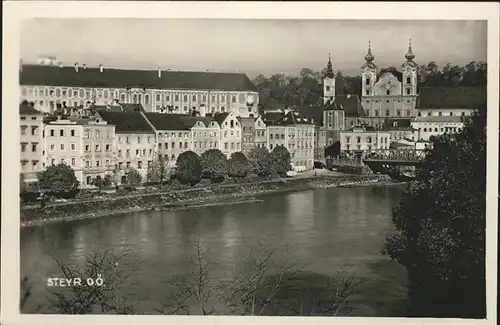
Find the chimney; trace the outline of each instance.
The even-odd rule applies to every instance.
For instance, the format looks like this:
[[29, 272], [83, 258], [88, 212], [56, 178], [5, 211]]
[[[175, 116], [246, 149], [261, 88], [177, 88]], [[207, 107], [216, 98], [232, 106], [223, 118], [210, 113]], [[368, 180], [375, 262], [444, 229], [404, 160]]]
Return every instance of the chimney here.
[[161, 78], [162, 69], [160, 68], [158, 68], [158, 78]]
[[75, 62], [74, 67], [75, 67], [75, 71], [78, 72], [79, 68], [78, 62]]
[[101, 63], [99, 66], [100, 72], [103, 72], [103, 66]]
[[85, 71], [87, 68], [86, 64], [82, 64], [82, 67]]
[[205, 117], [206, 113], [206, 110], [205, 105], [200, 105], [200, 112], [199, 112], [201, 117]]

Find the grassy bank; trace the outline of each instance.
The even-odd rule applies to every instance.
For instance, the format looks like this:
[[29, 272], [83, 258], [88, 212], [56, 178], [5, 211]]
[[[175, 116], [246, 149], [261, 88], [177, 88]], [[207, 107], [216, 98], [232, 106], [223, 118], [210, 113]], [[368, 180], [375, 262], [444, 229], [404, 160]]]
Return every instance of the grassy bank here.
[[73, 220], [96, 218], [116, 214], [154, 209], [169, 208], [187, 208], [195, 206], [198, 208], [206, 205], [223, 202], [228, 203], [236, 202], [244, 198], [253, 199], [255, 195], [276, 192], [296, 191], [314, 188], [323, 188], [343, 186], [360, 186], [366, 184], [374, 184], [389, 183], [390, 179], [384, 175], [349, 175], [347, 176], [321, 176], [308, 178], [277, 180], [246, 184], [216, 185], [203, 188], [196, 188], [180, 191], [158, 192], [121, 196], [92, 200], [78, 201], [55, 205], [49, 205], [43, 210], [38, 206], [27, 206], [21, 208], [21, 227], [35, 226], [50, 222], [61, 222]]

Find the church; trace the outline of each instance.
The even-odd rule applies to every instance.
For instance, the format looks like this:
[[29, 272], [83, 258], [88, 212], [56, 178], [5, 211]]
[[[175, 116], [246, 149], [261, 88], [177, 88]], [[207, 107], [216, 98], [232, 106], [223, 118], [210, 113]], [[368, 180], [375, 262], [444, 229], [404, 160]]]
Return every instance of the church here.
[[413, 61], [416, 56], [412, 53], [411, 40], [400, 70], [392, 68], [379, 68], [375, 63], [375, 57], [372, 53], [371, 44], [369, 43], [365, 61], [361, 67], [362, 83], [362, 92], [361, 96], [350, 94], [342, 96], [335, 95], [335, 76], [330, 57], [327, 65], [327, 69], [323, 81], [323, 91], [322, 122], [316, 131], [316, 155], [318, 159], [322, 158], [325, 148], [340, 140], [340, 133], [355, 127], [366, 127], [380, 130], [390, 128], [394, 131], [407, 131], [411, 133], [410, 120], [416, 117], [418, 71], [418, 65]]

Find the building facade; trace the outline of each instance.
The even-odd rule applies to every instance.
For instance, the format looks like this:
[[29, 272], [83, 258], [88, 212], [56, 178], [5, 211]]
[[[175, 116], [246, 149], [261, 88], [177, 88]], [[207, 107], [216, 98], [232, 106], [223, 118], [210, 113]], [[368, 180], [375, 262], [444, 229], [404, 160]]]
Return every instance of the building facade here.
[[20, 170], [24, 182], [30, 183], [38, 181], [37, 173], [43, 170], [45, 166], [44, 155], [45, 151], [44, 144], [44, 134], [43, 115], [27, 102], [22, 102], [19, 107], [20, 123], [20, 136], [21, 162]]
[[[85, 146], [84, 141], [84, 128], [83, 123], [74, 120], [60, 119], [60, 118], [54, 121], [50, 121], [44, 126], [45, 140], [45, 149], [46, 153], [45, 158], [45, 166], [56, 165], [62, 163], [66, 164], [72, 168], [81, 187], [85, 187], [87, 186], [83, 171], [85, 166], [84, 161], [84, 150]], [[91, 159], [91, 156], [86, 159]]]
[[465, 123], [464, 119], [460, 116], [427, 116], [425, 117], [418, 117], [411, 123], [412, 127], [418, 130], [418, 140], [429, 141], [433, 137], [441, 135], [445, 133], [455, 133], [464, 127]]
[[255, 124], [254, 128], [255, 132], [254, 139], [254, 147], [261, 148], [268, 148], [267, 137], [267, 130], [266, 125], [261, 117], [260, 116], [255, 119]]
[[107, 174], [112, 175], [115, 169], [116, 160], [115, 135], [115, 126], [107, 123], [100, 116], [96, 116], [88, 119], [82, 119], [78, 122], [83, 125], [83, 146], [84, 150], [83, 155], [83, 178], [85, 187], [92, 187], [92, 180], [98, 176], [104, 178]]
[[127, 169], [132, 168], [136, 169], [145, 181], [149, 166], [151, 166], [156, 154], [156, 138], [155, 133], [152, 127], [141, 112], [107, 112], [102, 111], [95, 114], [109, 124], [115, 126], [115, 133], [114, 146], [115, 150], [114, 173], [121, 181], [125, 175]]
[[367, 127], [355, 127], [349, 130], [345, 130], [341, 132], [340, 143], [340, 147], [341, 151], [348, 152], [359, 152], [368, 151], [380, 149], [389, 149], [390, 143], [390, 134], [386, 131], [382, 131]]
[[141, 104], [147, 112], [155, 112], [185, 114], [191, 114], [193, 110], [199, 112], [203, 110], [207, 113], [230, 112], [238, 116], [258, 116], [258, 108], [259, 98], [258, 91], [245, 74], [241, 73], [192, 72], [188, 71], [139, 70], [107, 69], [100, 65], [97, 69], [76, 63], [72, 66], [53, 65], [53, 60], [37, 65], [23, 65], [20, 70], [21, 100], [27, 100], [34, 103], [36, 109], [48, 113], [52, 113], [59, 107], [72, 107], [88, 105], [95, 103], [106, 105], [116, 101], [122, 104], [128, 103]]
[[235, 114], [231, 113], [214, 113], [213, 120], [219, 124], [220, 128], [220, 133], [219, 148], [229, 159], [233, 152], [240, 152], [242, 149], [241, 145], [242, 143], [241, 133], [242, 131], [241, 125], [237, 118]]
[[268, 149], [272, 150], [279, 146], [284, 146], [289, 152], [291, 157], [291, 161], [294, 169], [299, 171], [313, 168], [314, 164], [314, 156], [315, 152], [314, 147], [314, 124], [312, 120], [292, 110], [286, 110], [282, 113], [274, 113], [266, 114], [264, 118], [267, 126], [268, 138]]

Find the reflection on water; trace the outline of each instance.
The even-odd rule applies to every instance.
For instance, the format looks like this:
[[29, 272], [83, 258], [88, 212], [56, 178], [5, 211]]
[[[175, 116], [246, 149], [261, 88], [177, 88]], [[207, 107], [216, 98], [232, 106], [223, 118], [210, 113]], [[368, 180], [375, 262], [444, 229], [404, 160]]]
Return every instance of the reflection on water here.
[[354, 299], [355, 315], [368, 316], [390, 316], [395, 304], [405, 297], [406, 274], [403, 268], [379, 253], [385, 238], [394, 231], [391, 220], [391, 210], [401, 193], [401, 187], [365, 187], [361, 188], [349, 188], [321, 189], [284, 194], [263, 195], [264, 202], [224, 206], [215, 206], [202, 209], [175, 212], [155, 211], [113, 216], [105, 218], [47, 225], [43, 227], [23, 229], [21, 233], [21, 276], [28, 275], [34, 283], [34, 292], [28, 310], [43, 302], [46, 294], [46, 278], [59, 275], [57, 267], [51, 256], [69, 263], [82, 262], [82, 253], [88, 253], [97, 248], [111, 248], [122, 251], [127, 249], [135, 260], [139, 260], [133, 280], [140, 284], [129, 289], [149, 299], [138, 299], [136, 308], [138, 312], [153, 313], [159, 302], [165, 295], [162, 280], [175, 273], [182, 273], [187, 262], [194, 253], [192, 243], [199, 235], [199, 240], [204, 249], [208, 249], [216, 270], [215, 276], [222, 276], [243, 263], [257, 240], [267, 246], [284, 248], [293, 246], [295, 258], [306, 264], [305, 274], [331, 275], [342, 266], [349, 266], [356, 275], [368, 279]]

